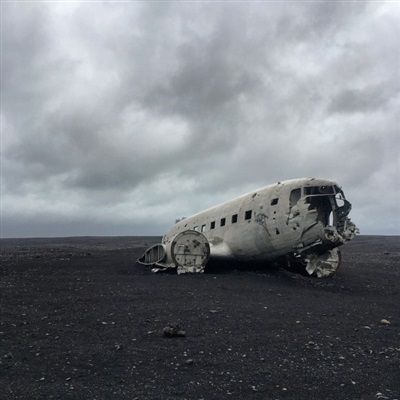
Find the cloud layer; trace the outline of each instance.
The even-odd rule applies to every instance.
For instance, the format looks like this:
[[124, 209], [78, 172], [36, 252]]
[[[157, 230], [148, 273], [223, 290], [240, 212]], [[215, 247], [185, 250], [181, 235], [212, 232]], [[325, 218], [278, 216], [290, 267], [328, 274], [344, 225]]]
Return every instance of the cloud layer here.
[[118, 3], [38, 3], [2, 3], [2, 196], [2, 236], [24, 236], [136, 234], [160, 234], [171, 225], [176, 217], [187, 215], [260, 186], [293, 177], [314, 176], [336, 179], [342, 186], [353, 205], [353, 218], [363, 233], [400, 234], [399, 197], [400, 91], [398, 41], [400, 34], [400, 5], [391, 2], [219, 3], [182, 2]]

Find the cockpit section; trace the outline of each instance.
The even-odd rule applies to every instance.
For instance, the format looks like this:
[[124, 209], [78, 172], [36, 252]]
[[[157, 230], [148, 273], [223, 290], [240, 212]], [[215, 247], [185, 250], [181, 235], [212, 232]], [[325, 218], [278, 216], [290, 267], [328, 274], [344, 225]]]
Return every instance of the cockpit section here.
[[333, 184], [331, 185], [305, 186], [292, 189], [289, 195], [289, 210], [287, 224], [289, 229], [296, 238], [297, 243], [292, 260], [306, 266], [306, 271], [310, 274], [315, 273], [319, 276], [327, 276], [332, 274], [337, 268], [340, 262], [340, 256], [337, 247], [352, 239], [358, 231], [354, 223], [348, 217], [352, 205], [347, 201], [343, 192], [339, 186]]
[[348, 217], [351, 209], [351, 204], [347, 201], [342, 189], [336, 185], [320, 185], [318, 186], [306, 186], [292, 189], [289, 196], [289, 215], [288, 222], [295, 222], [298, 230], [305, 239], [305, 245], [309, 244], [307, 238], [311, 236], [310, 231], [314, 232], [319, 230], [324, 237], [324, 239], [328, 238], [333, 244], [337, 245], [353, 238], [358, 230]]
[[321, 224], [324, 228], [329, 226], [336, 227], [340, 231], [344, 230], [345, 226], [344, 222], [351, 209], [351, 204], [347, 201], [343, 192], [337, 185], [321, 185], [319, 186], [307, 186], [300, 188], [296, 188], [291, 191], [289, 197], [289, 214], [291, 218], [293, 218], [300, 214], [300, 209], [302, 208], [315, 215], [315, 222]]
[[334, 194], [334, 190], [332, 186], [318, 186], [314, 187], [305, 187], [303, 188], [305, 203], [309, 205], [308, 208], [310, 210], [315, 210], [317, 213], [317, 218], [324, 226], [328, 226], [331, 221], [330, 217], [332, 213], [332, 203], [331, 199]]

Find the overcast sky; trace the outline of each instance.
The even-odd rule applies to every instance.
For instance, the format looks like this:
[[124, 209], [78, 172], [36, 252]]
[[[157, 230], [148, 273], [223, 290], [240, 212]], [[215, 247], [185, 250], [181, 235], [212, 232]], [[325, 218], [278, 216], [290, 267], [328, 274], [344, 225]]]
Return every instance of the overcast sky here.
[[353, 206], [352, 217], [363, 234], [400, 234], [400, 116], [400, 2], [219, 2], [33, 2], [2, 2], [1, 40], [2, 88], [1, 117], [2, 237], [42, 236], [162, 234], [179, 217], [188, 215], [256, 188], [285, 179], [308, 176], [330, 178], [339, 182]]

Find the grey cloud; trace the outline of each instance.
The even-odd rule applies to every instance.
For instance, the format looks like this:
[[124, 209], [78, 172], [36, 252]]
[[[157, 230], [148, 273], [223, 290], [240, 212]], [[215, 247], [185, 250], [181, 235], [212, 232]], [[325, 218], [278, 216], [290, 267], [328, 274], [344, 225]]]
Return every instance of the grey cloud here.
[[340, 92], [333, 98], [328, 108], [328, 112], [335, 113], [347, 113], [360, 112], [377, 111], [382, 108], [394, 97], [400, 95], [400, 88], [397, 81], [393, 87], [393, 82], [387, 82], [383, 84], [368, 86], [361, 89], [347, 89]]
[[[398, 145], [399, 78], [396, 34], [399, 17], [388, 4], [350, 2], [272, 3], [218, 3], [214, 4], [163, 2], [159, 3], [67, 3], [36, 6], [8, 3], [3, 6], [5, 22], [2, 27], [3, 67], [2, 95], [4, 207], [6, 230], [3, 235], [23, 234], [22, 221], [42, 227], [25, 231], [33, 235], [52, 234], [52, 221], [66, 224], [68, 234], [108, 233], [127, 232], [130, 220], [133, 233], [163, 231], [176, 216], [186, 215], [247, 190], [286, 178], [317, 175], [337, 179], [365, 213], [359, 213], [360, 225], [370, 232], [384, 232], [389, 213], [366, 200], [372, 185], [377, 193], [395, 182], [399, 166], [395, 162]], [[394, 196], [384, 201], [386, 211], [396, 209]], [[145, 220], [151, 220], [155, 230], [146, 227]], [[396, 231], [389, 223], [388, 233]], [[367, 215], [376, 215], [372, 223]]]
[[290, 44], [302, 42], [306, 43], [311, 40], [317, 40], [322, 41], [327, 40], [331, 41], [335, 39], [336, 35], [342, 31], [349, 24], [354, 24], [358, 19], [362, 17], [368, 6], [367, 2], [350, 1], [345, 4], [334, 1], [329, 1], [325, 2], [312, 2], [304, 4], [291, 2], [282, 4], [284, 10], [276, 19], [277, 23], [276, 34], [277, 41], [283, 35], [285, 42]]

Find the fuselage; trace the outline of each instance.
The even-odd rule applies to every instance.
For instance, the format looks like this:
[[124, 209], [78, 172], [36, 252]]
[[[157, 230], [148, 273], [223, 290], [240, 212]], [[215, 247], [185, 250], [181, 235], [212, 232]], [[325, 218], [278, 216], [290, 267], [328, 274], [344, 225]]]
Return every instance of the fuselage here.
[[[206, 237], [210, 244], [211, 257], [231, 258], [244, 261], [249, 260], [271, 260], [287, 254], [294, 254], [310, 247], [326, 244], [326, 236], [330, 229], [340, 233], [345, 231], [343, 216], [347, 216], [350, 205], [345, 199], [342, 191], [336, 182], [323, 179], [303, 178], [279, 182], [251, 192], [219, 205], [213, 207], [177, 222], [165, 235], [162, 242], [166, 243], [178, 234], [187, 230], [199, 231]], [[337, 239], [332, 239], [331, 248], [336, 247], [341, 244]]]

